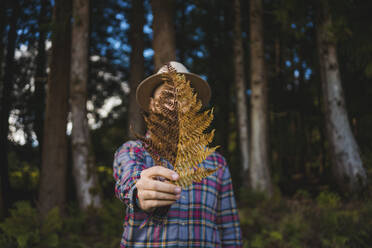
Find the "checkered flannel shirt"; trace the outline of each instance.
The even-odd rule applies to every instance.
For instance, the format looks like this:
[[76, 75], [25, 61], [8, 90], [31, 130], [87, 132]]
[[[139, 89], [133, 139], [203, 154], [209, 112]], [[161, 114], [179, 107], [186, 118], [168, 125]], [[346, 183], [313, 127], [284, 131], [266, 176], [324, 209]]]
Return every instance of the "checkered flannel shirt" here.
[[[199, 165], [211, 169], [221, 167], [218, 171], [198, 183], [194, 183], [186, 189], [182, 189], [181, 198], [167, 208], [158, 208], [152, 213], [147, 213], [138, 207], [135, 182], [140, 178], [141, 171], [154, 165], [154, 162], [150, 155], [142, 146], [141, 141], [128, 141], [119, 148], [115, 154], [113, 166], [116, 183], [115, 188], [115, 195], [127, 205], [124, 223], [124, 230], [121, 241], [121, 247], [238, 247], [242, 247], [242, 239], [237, 208], [234, 197], [230, 173], [225, 160], [219, 153], [215, 152]], [[164, 160], [168, 168], [173, 169], [172, 165]]]

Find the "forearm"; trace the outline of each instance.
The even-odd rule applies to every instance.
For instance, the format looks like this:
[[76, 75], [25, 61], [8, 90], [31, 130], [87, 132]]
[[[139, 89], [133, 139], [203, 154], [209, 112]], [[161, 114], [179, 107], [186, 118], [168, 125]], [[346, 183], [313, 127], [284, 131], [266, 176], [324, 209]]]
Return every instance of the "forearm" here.
[[134, 203], [135, 197], [136, 186], [135, 185], [137, 181], [140, 177], [141, 172], [145, 167], [143, 161], [143, 157], [140, 152], [138, 147], [136, 147], [134, 142], [126, 142], [123, 146], [119, 148], [115, 154], [113, 168], [114, 172], [115, 184], [115, 194], [117, 198], [124, 202], [128, 205]]

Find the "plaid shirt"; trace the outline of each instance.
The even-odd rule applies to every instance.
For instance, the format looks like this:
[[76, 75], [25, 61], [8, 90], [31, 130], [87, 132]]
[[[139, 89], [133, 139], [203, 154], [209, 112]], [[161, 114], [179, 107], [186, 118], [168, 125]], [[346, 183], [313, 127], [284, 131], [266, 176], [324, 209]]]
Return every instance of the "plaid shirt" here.
[[[116, 151], [113, 166], [116, 183], [115, 190], [115, 195], [127, 205], [124, 227], [121, 243], [121, 247], [234, 247], [242, 247], [241, 233], [236, 205], [233, 192], [230, 173], [223, 156], [215, 152], [200, 164], [206, 168], [212, 168], [221, 167], [218, 171], [198, 183], [194, 183], [186, 189], [182, 189], [180, 199], [167, 208], [159, 208], [153, 213], [147, 213], [139, 208], [136, 199], [136, 182], [140, 177], [141, 171], [154, 165], [154, 161], [149, 154], [142, 146], [141, 141], [129, 141], [124, 144]], [[168, 168], [173, 169], [172, 165], [167, 163]]]

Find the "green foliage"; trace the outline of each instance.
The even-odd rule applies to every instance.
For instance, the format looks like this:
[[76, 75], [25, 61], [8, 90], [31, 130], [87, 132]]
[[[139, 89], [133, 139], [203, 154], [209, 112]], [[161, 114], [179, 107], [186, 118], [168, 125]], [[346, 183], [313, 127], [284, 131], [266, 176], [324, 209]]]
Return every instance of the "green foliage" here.
[[113, 248], [119, 246], [120, 238], [123, 230], [122, 226], [125, 213], [124, 205], [118, 200], [104, 201], [104, 207], [100, 209], [89, 209], [84, 212], [80, 211], [77, 206], [71, 205], [68, 211], [68, 217], [64, 219], [63, 226], [63, 231], [61, 234], [61, 242], [60, 247], [83, 248], [87, 247], [102, 248]]
[[370, 79], [371, 77], [372, 79], [372, 62], [371, 62], [369, 63], [368, 63], [365, 69], [365, 71], [366, 77]]
[[110, 186], [112, 186], [113, 180], [113, 170], [111, 166], [110, 167], [106, 166], [98, 166], [97, 168], [97, 172], [101, 186], [104, 188]]
[[11, 209], [11, 213], [10, 217], [6, 218], [4, 222], [0, 224], [0, 228], [5, 235], [0, 241], [1, 243], [6, 241], [11, 244], [9, 247], [15, 246], [20, 248], [27, 247], [57, 247], [59, 242], [59, 238], [57, 234], [61, 229], [62, 223], [58, 208], [52, 209], [42, 222], [36, 209], [32, 208], [28, 202], [21, 202], [23, 201], [15, 203], [15, 208]]
[[119, 200], [105, 201], [103, 209], [89, 209], [85, 212], [81, 212], [77, 206], [69, 206], [68, 213], [63, 219], [60, 215], [58, 208], [52, 209], [42, 221], [38, 211], [27, 202], [17, 202], [14, 209], [11, 210], [11, 216], [0, 223], [0, 247], [5, 248], [41, 247], [78, 248], [94, 247], [95, 248], [115, 248], [119, 246], [125, 209]]
[[320, 248], [349, 247], [368, 248], [372, 242], [372, 238], [368, 235], [372, 232], [372, 206], [370, 201], [363, 201], [343, 202], [340, 196], [332, 192], [322, 192], [313, 200], [306, 191], [302, 190], [295, 194], [295, 197], [291, 199], [283, 198], [277, 193], [273, 200], [266, 199], [262, 197], [256, 197], [260, 194], [249, 192], [242, 193], [245, 207], [240, 209], [239, 213], [244, 239], [244, 247], [264, 248], [275, 247], [296, 248], [309, 247]]
[[24, 161], [21, 160], [14, 151], [11, 151], [8, 156], [10, 170], [9, 175], [9, 179], [11, 187], [17, 189], [26, 189], [30, 190], [32, 189], [36, 190], [38, 185], [39, 179], [39, 170], [33, 165], [28, 162]]
[[319, 207], [323, 208], [327, 208], [334, 209], [340, 206], [341, 202], [340, 203], [340, 198], [337, 194], [330, 192], [321, 192], [317, 198], [317, 202]]

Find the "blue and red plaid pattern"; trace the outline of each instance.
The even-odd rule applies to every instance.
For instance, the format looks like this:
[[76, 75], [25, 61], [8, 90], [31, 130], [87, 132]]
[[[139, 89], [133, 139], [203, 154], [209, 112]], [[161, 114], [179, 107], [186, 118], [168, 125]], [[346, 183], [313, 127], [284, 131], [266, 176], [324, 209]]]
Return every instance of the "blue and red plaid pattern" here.
[[[162, 216], [155, 216], [140, 209], [136, 202], [136, 182], [140, 177], [141, 171], [154, 165], [154, 161], [149, 154], [142, 146], [141, 141], [129, 141], [124, 144], [116, 151], [113, 166], [116, 183], [115, 190], [115, 195], [127, 205], [124, 227], [121, 243], [121, 247], [233, 247], [242, 247], [242, 240], [238, 214], [234, 197], [230, 173], [225, 160], [219, 153], [215, 152], [199, 165], [211, 169], [221, 167], [215, 173], [198, 183], [194, 183], [186, 189], [182, 190], [180, 198], [165, 211], [160, 212]], [[167, 163], [168, 168], [173, 169], [172, 165]]]

